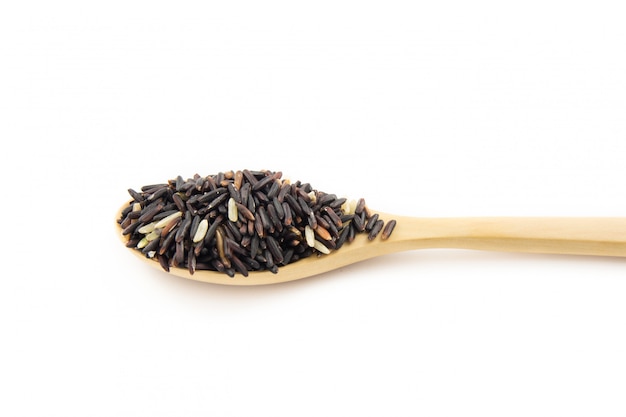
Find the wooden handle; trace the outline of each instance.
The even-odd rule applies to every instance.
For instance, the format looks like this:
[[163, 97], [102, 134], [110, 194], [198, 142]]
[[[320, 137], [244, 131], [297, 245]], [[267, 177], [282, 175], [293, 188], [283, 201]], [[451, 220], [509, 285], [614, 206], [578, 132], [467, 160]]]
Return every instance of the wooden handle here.
[[514, 218], [510, 217], [480, 218], [435, 218], [431, 219], [398, 217], [398, 226], [388, 243], [395, 242], [393, 250], [406, 250], [424, 248], [452, 248], [497, 251], [565, 254], [626, 257], [626, 218]]

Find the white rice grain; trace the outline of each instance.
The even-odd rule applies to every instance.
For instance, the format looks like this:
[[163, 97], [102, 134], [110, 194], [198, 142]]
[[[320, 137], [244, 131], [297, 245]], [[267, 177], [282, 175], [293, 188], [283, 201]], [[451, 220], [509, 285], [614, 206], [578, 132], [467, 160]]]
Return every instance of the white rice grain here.
[[155, 228], [156, 221], [143, 226], [138, 229], [138, 232], [143, 234], [146, 235], [152, 232]]
[[309, 225], [305, 226], [305, 238], [308, 246], [310, 247], [314, 247], [315, 241], [314, 235], [314, 231]]
[[208, 219], [204, 219], [199, 222], [196, 232], [193, 237], [192, 241], [194, 242], [192, 243], [197, 243], [203, 240], [205, 237], [208, 230]]
[[238, 219], [238, 209], [235, 202], [234, 198], [231, 197], [228, 201], [228, 217], [231, 222], [236, 222]]
[[182, 212], [178, 210], [178, 212], [172, 214], [162, 219], [155, 223], [154, 228], [159, 229], [163, 228], [170, 223], [170, 221], [182, 216]]
[[320, 242], [316, 240], [315, 239], [313, 247], [318, 251], [324, 254], [329, 254], [330, 252], [330, 250], [324, 245]]
[[144, 237], [148, 242], [150, 242], [160, 237], [161, 233], [160, 229], [155, 229]]

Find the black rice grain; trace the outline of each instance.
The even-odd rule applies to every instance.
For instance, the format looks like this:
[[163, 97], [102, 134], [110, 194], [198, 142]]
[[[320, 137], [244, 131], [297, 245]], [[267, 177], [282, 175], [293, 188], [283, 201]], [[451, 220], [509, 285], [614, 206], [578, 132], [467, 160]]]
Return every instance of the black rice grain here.
[[365, 217], [362, 212], [361, 215], [355, 215], [352, 221], [352, 224], [356, 231], [361, 232], [365, 231], [365, 221], [364, 219]]
[[394, 229], [396, 225], [396, 220], [391, 219], [385, 226], [381, 234], [381, 239], [383, 240], [387, 240], [390, 236]]
[[155, 215], [161, 211], [163, 207], [163, 204], [158, 204], [154, 206], [149, 206], [145, 208], [143, 213], [137, 220], [137, 222], [142, 223], [146, 223], [151, 221]]
[[370, 232], [373, 228], [378, 220], [379, 215], [377, 214], [375, 214], [370, 217], [369, 217], [365, 226], [365, 231]]
[[138, 192], [131, 188], [130, 188], [127, 190], [128, 192], [135, 202], [141, 202], [145, 199], [145, 195]]
[[266, 240], [267, 244], [267, 246], [272, 255], [273, 255], [275, 262], [280, 263], [284, 262], [283, 261], [283, 255], [282, 250], [279, 245], [275, 238], [272, 236], [268, 236]]
[[368, 237], [369, 241], [375, 239], [378, 234], [381, 230], [383, 226], [384, 222], [381, 220], [377, 220], [374, 224], [369, 231]]
[[159, 263], [163, 269], [167, 272], [169, 272], [169, 259], [166, 257], [168, 256], [160, 255], [159, 254], [158, 259]]
[[175, 240], [178, 244], [178, 242], [182, 242], [184, 238], [188, 235], [188, 232], [192, 222], [192, 216], [189, 210], [186, 214], [185, 218], [182, 223], [176, 234]]

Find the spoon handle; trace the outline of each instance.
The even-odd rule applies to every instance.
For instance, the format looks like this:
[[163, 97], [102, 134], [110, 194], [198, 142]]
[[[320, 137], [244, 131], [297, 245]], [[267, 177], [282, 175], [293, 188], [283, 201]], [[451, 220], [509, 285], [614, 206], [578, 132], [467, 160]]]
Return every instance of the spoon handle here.
[[390, 251], [396, 251], [426, 248], [451, 248], [514, 252], [521, 252], [626, 257], [626, 218], [578, 218], [532, 217], [526, 218], [510, 217], [458, 218], [416, 218], [396, 216], [398, 225], [386, 244], [391, 244]]

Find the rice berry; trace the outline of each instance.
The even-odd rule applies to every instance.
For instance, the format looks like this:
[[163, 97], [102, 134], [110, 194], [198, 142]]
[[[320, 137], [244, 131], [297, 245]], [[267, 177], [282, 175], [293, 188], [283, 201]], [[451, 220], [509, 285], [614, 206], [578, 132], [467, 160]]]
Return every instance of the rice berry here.
[[238, 273], [245, 277], [252, 271], [270, 271], [277, 274], [280, 267], [310, 256], [321, 256], [332, 252], [353, 241], [357, 234], [366, 233], [369, 240], [375, 239], [380, 233], [382, 240], [388, 240], [397, 222], [392, 219], [385, 225], [378, 215], [371, 212], [363, 199], [349, 200], [314, 189], [309, 183], [293, 182], [282, 178], [282, 171], [246, 170], [228, 171], [206, 176], [195, 175], [185, 180], [181, 175], [164, 183], [141, 186], [140, 191], [128, 189], [131, 199], [117, 220], [122, 234], [128, 238], [126, 246], [140, 251], [147, 257], [155, 260], [167, 272], [173, 267], [188, 269], [191, 275], [197, 270], [209, 270], [221, 272], [233, 277]]

